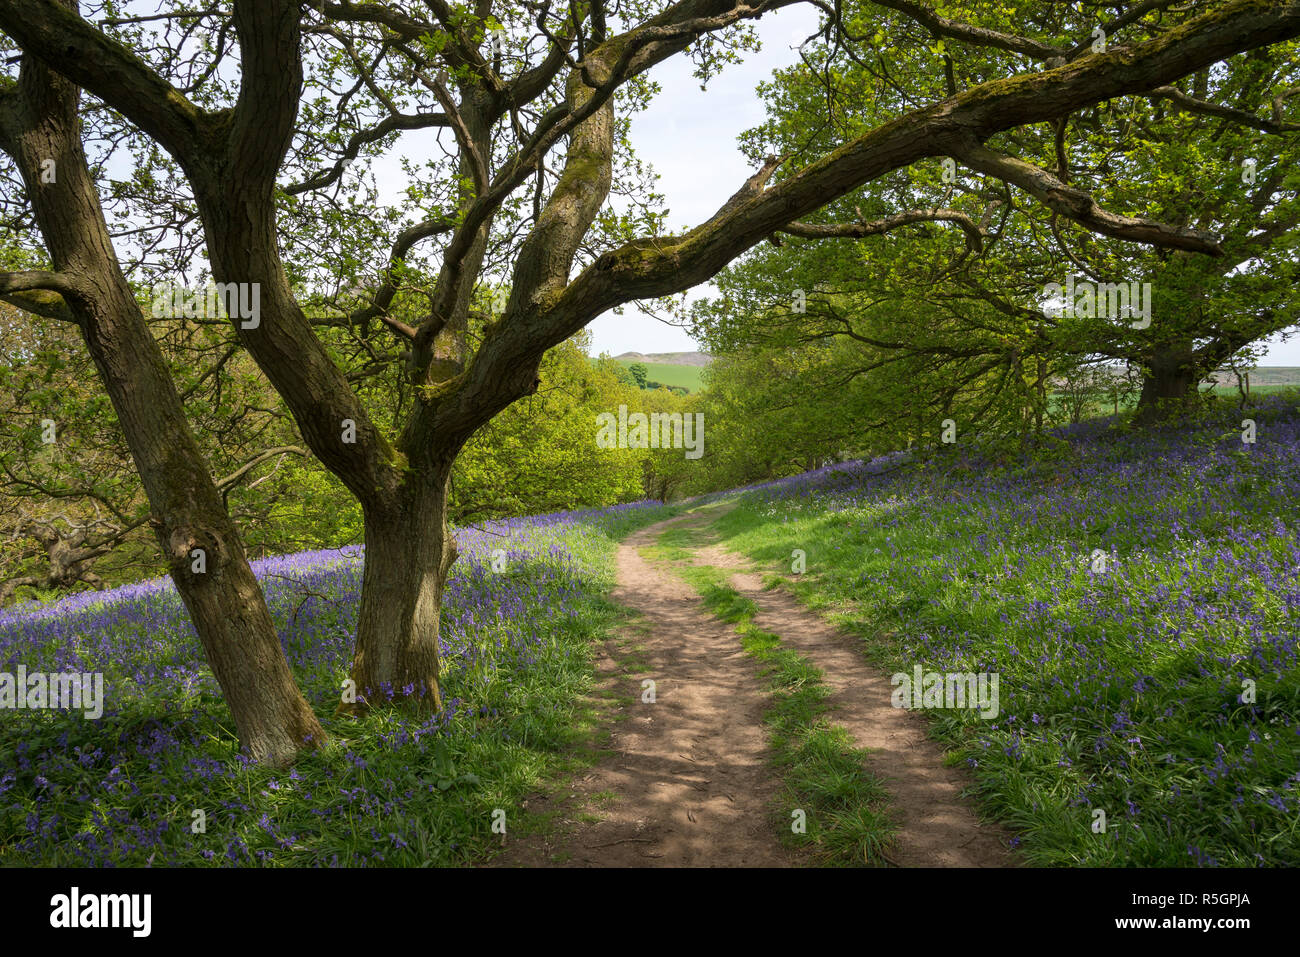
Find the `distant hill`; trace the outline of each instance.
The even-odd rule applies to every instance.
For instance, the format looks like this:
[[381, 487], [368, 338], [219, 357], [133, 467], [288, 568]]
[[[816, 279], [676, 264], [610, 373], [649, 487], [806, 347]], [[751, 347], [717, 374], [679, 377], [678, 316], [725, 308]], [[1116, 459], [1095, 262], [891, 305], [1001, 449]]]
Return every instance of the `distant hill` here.
[[[1282, 366], [1259, 366], [1247, 370], [1252, 389], [1257, 387], [1278, 388], [1300, 386], [1300, 367]], [[1215, 387], [1237, 389], [1237, 376], [1231, 371], [1221, 369], [1209, 375], [1206, 381], [1214, 383]], [[1113, 376], [1123, 376], [1123, 367], [1118, 365], [1098, 367], [1099, 371], [1109, 371]]]
[[[1262, 386], [1291, 386], [1300, 385], [1300, 368], [1283, 366], [1260, 366], [1248, 371], [1251, 387]], [[1230, 372], [1224, 371], [1219, 371], [1212, 376], [1218, 385], [1227, 385], [1236, 386], [1236, 376]]]
[[701, 374], [712, 361], [712, 357], [704, 353], [696, 352], [653, 353], [627, 352], [612, 358], [625, 368], [638, 363], [646, 368], [648, 382], [661, 386], [683, 389], [689, 392], [697, 392], [702, 388]]
[[711, 363], [713, 357], [698, 351], [688, 352], [656, 353], [646, 354], [635, 352], [628, 352], [612, 357], [618, 361], [626, 363], [639, 362], [646, 364], [654, 363], [670, 365], [706, 366]]

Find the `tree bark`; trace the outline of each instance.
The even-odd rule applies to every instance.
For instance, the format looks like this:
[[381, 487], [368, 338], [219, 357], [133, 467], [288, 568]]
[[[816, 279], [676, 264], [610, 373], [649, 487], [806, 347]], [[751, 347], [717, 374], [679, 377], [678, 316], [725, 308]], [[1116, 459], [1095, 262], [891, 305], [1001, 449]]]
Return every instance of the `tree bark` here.
[[412, 473], [396, 507], [373, 507], [365, 510], [365, 564], [352, 675], [358, 699], [355, 710], [400, 698], [423, 711], [440, 711], [440, 610], [445, 581], [458, 552], [447, 522], [448, 490], [450, 464], [421, 475]]
[[[281, 766], [325, 740], [324, 731], [296, 685], [257, 580], [250, 569], [239, 535], [212, 481], [209, 468], [189, 428], [164, 359], [117, 261], [80, 140], [77, 87], [27, 56], [24, 61], [17, 90], [6, 96], [0, 111], [0, 139], [21, 170], [54, 267], [72, 286], [63, 296], [71, 317], [77, 324], [114, 407], [155, 516], [152, 522], [173, 580], [194, 624], [207, 658], [233, 716], [242, 750], [256, 761]], [[55, 180], [42, 182], [43, 162], [54, 159]]]
[[1148, 362], [1143, 375], [1136, 415], [1138, 423], [1149, 424], [1166, 420], [1189, 408], [1195, 396], [1200, 379], [1194, 354], [1190, 346], [1181, 346], [1163, 351]]

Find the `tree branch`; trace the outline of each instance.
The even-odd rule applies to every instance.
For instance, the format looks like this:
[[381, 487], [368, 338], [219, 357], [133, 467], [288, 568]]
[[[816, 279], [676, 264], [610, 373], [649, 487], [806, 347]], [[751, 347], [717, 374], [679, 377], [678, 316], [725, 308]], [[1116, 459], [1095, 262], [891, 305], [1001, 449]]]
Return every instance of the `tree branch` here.
[[214, 481], [215, 488], [223, 494], [235, 485], [246, 475], [259, 464], [270, 459], [287, 454], [293, 454], [303, 457], [309, 457], [310, 453], [306, 449], [296, 446], [281, 446], [265, 450], [258, 454], [228, 475]]
[[1274, 134], [1300, 131], [1300, 123], [1281, 122], [1281, 101], [1288, 95], [1294, 95], [1297, 91], [1289, 91], [1273, 101], [1273, 119], [1265, 119], [1247, 111], [1217, 104], [1193, 97], [1172, 86], [1162, 86], [1150, 92], [1150, 98], [1168, 100], [1188, 112], [1219, 118], [1243, 126]]
[[[439, 408], [439, 426], [455, 431], [476, 429], [484, 419], [525, 392], [524, 375], [508, 372], [539, 360], [544, 351], [607, 310], [635, 299], [669, 295], [705, 281], [738, 255], [773, 232], [867, 182], [926, 157], [949, 154], [1010, 128], [1046, 121], [1108, 99], [1147, 92], [1232, 55], [1300, 36], [1300, 0], [1261, 6], [1251, 0], [1230, 0], [1158, 37], [1131, 47], [1120, 47], [1048, 70], [985, 83], [945, 100], [903, 115], [853, 140], [724, 215], [682, 236], [638, 239], [605, 254], [573, 280], [556, 299], [535, 304], [509, 331], [484, 342], [462, 385]], [[1151, 239], [1168, 238], [1157, 229]]]
[[1048, 171], [1019, 159], [987, 149], [972, 137], [953, 150], [953, 154], [971, 168], [1010, 183], [1026, 191], [1047, 208], [1078, 223], [1091, 231], [1125, 240], [1219, 256], [1223, 254], [1223, 249], [1216, 239], [1205, 232], [1142, 218], [1119, 215], [1100, 208], [1088, 193], [1069, 186]]
[[861, 221], [856, 223], [825, 225], [793, 222], [781, 227], [781, 232], [807, 239], [846, 238], [861, 238], [882, 234], [907, 225], [927, 221], [946, 221], [956, 223], [967, 235], [969, 245], [976, 250], [983, 249], [984, 234], [979, 224], [966, 214], [950, 208], [932, 208], [914, 210], [872, 221]]
[[900, 13], [939, 36], [957, 40], [976, 46], [989, 47], [1026, 55], [1040, 61], [1068, 56], [1067, 50], [1024, 37], [1013, 35], [944, 18], [929, 8], [909, 0], [875, 0], [877, 6], [882, 6]]
[[0, 0], [0, 29], [10, 36], [24, 52], [33, 54], [74, 82], [110, 102], [184, 164], [207, 150], [208, 133], [214, 117], [194, 105], [124, 45], [107, 36], [57, 0]]
[[0, 272], [0, 296], [13, 293], [40, 290], [56, 292], [62, 295], [74, 294], [78, 291], [76, 283], [65, 273], [39, 270]]

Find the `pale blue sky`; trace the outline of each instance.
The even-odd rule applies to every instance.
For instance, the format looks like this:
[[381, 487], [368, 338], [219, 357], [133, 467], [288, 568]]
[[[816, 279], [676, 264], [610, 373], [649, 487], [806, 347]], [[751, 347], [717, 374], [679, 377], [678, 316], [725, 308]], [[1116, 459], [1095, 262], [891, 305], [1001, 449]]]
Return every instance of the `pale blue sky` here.
[[[738, 134], [762, 122], [766, 112], [755, 91], [757, 84], [770, 77], [772, 71], [798, 61], [796, 46], [817, 29], [819, 16], [815, 8], [800, 6], [768, 14], [755, 24], [764, 49], [749, 55], [743, 63], [729, 65], [702, 90], [692, 74], [693, 63], [684, 56], [675, 56], [654, 69], [650, 74], [663, 90], [647, 110], [633, 119], [631, 139], [641, 159], [650, 162], [660, 175], [658, 189], [666, 198], [669, 230], [678, 231], [696, 226], [710, 217], [754, 171], [738, 148]], [[607, 314], [590, 323], [594, 353], [691, 351], [699, 347], [685, 331], [628, 307], [622, 316]], [[691, 298], [713, 291], [707, 284], [692, 291]]]
[[[737, 135], [761, 122], [766, 114], [754, 88], [774, 70], [797, 61], [795, 46], [817, 28], [818, 13], [802, 6], [769, 14], [756, 24], [764, 48], [739, 64], [730, 65], [701, 92], [688, 58], [675, 56], [651, 72], [663, 91], [646, 112], [634, 118], [631, 135], [637, 153], [660, 173], [659, 189], [666, 197], [670, 229], [677, 232], [706, 220], [753, 171], [737, 147]], [[592, 322], [593, 353], [690, 351], [699, 347], [685, 331], [628, 307], [620, 317], [609, 313]], [[1300, 366], [1300, 335], [1288, 343], [1271, 346], [1260, 364]], [[707, 284], [693, 291], [691, 298], [713, 291]]]

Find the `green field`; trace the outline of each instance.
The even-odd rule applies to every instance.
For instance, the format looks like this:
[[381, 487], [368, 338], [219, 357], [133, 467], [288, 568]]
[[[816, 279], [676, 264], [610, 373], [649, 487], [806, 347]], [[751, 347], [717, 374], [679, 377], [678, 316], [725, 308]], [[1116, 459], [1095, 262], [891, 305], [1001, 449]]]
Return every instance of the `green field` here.
[[[1296, 384], [1286, 385], [1256, 385], [1252, 379], [1250, 391], [1251, 396], [1275, 394], [1298, 388]], [[1221, 395], [1239, 395], [1238, 386], [1232, 385], [1228, 386], [1221, 385], [1212, 387], [1214, 392]], [[1201, 391], [1209, 391], [1205, 389]]]
[[[1103, 417], [1116, 412], [1131, 410], [1137, 406], [1138, 396], [1136, 390], [1118, 403], [1117, 408], [1109, 398], [1102, 399], [1098, 398], [1090, 400], [1083, 418]], [[1300, 398], [1300, 385], [1295, 384], [1289, 385], [1272, 384], [1256, 385], [1252, 376], [1250, 396], [1254, 398], [1293, 392]], [[1064, 421], [1066, 405], [1061, 392], [1053, 392], [1050, 396], [1049, 413], [1054, 421]], [[1200, 390], [1203, 395], [1210, 394], [1232, 398], [1240, 395], [1237, 386], [1233, 385], [1202, 385]]]
[[[1300, 367], [1278, 366], [1260, 366], [1251, 370], [1248, 374], [1253, 393], [1258, 386], [1293, 386], [1300, 385]], [[1235, 389], [1235, 381], [1230, 381], [1230, 386]]]
[[[674, 386], [684, 388], [691, 392], [696, 392], [702, 389], [701, 375], [705, 367], [701, 366], [681, 364], [651, 363], [642, 363], [647, 370], [647, 380], [667, 386]], [[615, 360], [627, 368], [633, 365], [633, 361]]]

